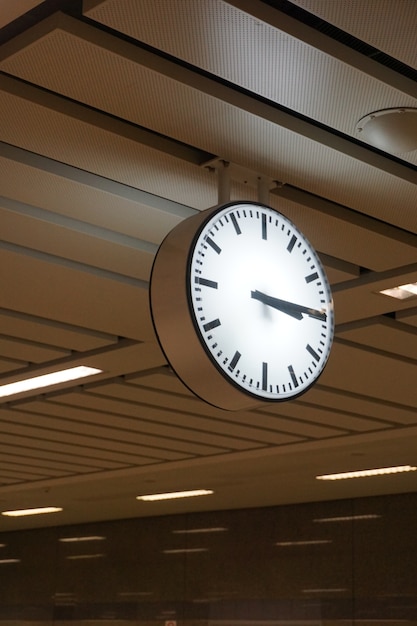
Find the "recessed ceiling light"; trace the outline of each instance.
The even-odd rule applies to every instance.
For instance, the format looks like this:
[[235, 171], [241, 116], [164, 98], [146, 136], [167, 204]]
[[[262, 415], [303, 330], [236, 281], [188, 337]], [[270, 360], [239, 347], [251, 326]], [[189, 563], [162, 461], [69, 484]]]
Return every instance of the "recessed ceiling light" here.
[[389, 474], [413, 471], [417, 470], [417, 467], [412, 466], [408, 465], [404, 465], [405, 466], [385, 467], [386, 468], [369, 469], [339, 473], [327, 474], [315, 476], [317, 480], [337, 480], [354, 478], [367, 477]]
[[320, 523], [345, 522], [352, 521], [368, 520], [381, 518], [381, 516], [377, 514], [364, 514], [360, 515], [342, 516], [323, 518], [318, 518], [313, 520], [313, 522]]
[[18, 394], [25, 392], [58, 384], [97, 374], [103, 371], [99, 369], [85, 366], [78, 366], [72, 368], [37, 376], [14, 382], [5, 384], [0, 386], [0, 397], [5, 397]]
[[163, 493], [142, 495], [143, 496], [137, 496], [136, 499], [144, 501], [154, 501], [175, 499], [208, 495], [215, 493], [212, 490], [200, 489], [198, 490], [194, 490], [174, 492]]
[[402, 300], [410, 298], [417, 296], [417, 283], [408, 283], [402, 285], [380, 291], [381, 294], [386, 295], [393, 298]]
[[5, 511], [1, 513], [3, 516], [16, 517], [44, 514], [54, 513], [63, 511], [63, 509], [59, 507], [42, 507], [38, 508], [25, 509]]
[[324, 539], [319, 539], [315, 540], [307, 540], [291, 541], [279, 542], [275, 543], [275, 545], [283, 547], [292, 546], [303, 546], [316, 545], [327, 544], [332, 543], [332, 540]]

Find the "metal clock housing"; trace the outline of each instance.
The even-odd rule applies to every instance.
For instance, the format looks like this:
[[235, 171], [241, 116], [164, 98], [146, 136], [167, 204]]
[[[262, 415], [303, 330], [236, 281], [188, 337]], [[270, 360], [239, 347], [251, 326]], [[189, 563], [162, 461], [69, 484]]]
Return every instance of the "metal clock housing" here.
[[[197, 395], [221, 408], [231, 409], [255, 406], [265, 401], [278, 402], [297, 397], [311, 387], [323, 371], [329, 357], [334, 331], [333, 303], [330, 289], [324, 269], [317, 254], [306, 238], [290, 220], [273, 208], [258, 203], [238, 202], [208, 210], [182, 223], [166, 237], [155, 260], [151, 283], [151, 306], [155, 328], [162, 348], [170, 364], [182, 380]], [[167, 292], [161, 301], [161, 285], [164, 280]], [[182, 340], [175, 338], [179, 329]]]

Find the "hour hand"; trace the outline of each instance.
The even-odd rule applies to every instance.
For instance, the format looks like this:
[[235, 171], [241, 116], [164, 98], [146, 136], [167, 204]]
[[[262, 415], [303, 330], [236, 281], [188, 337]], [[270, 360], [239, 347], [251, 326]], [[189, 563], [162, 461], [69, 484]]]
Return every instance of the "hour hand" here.
[[251, 297], [286, 314], [299, 320], [303, 319], [303, 315], [307, 315], [314, 318], [322, 321], [326, 321], [327, 317], [326, 313], [324, 311], [311, 308], [305, 306], [290, 302], [270, 296], [259, 291], [257, 290], [251, 292]]

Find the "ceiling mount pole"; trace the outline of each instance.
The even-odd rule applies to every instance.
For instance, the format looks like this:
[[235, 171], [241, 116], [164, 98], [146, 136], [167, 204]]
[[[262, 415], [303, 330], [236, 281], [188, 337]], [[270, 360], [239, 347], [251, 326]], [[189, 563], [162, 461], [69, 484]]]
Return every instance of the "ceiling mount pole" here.
[[220, 166], [216, 168], [218, 177], [218, 204], [224, 204], [230, 202], [230, 183], [229, 162], [225, 161], [221, 161]]
[[270, 182], [267, 178], [258, 177], [257, 182], [258, 201], [263, 204], [268, 205], [269, 203], [270, 186]]

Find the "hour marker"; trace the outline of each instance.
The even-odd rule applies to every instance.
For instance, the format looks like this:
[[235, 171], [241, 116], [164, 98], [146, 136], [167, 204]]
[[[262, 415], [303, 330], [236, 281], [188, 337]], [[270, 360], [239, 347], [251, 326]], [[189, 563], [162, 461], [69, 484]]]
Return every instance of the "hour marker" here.
[[237, 221], [236, 217], [232, 212], [230, 215], [232, 223], [235, 229], [237, 235], [239, 235], [241, 234], [241, 230]]
[[207, 244], [211, 246], [214, 251], [218, 254], [222, 253], [221, 252], [221, 248], [209, 237], [207, 237], [205, 241], [206, 241]]
[[294, 387], [298, 387], [299, 385], [298, 381], [297, 379], [292, 365], [291, 364], [288, 368]]
[[261, 218], [262, 216], [262, 239], [265, 240], [267, 239], [267, 218], [266, 214], [262, 213]]
[[200, 277], [195, 277], [195, 283], [205, 286], [210, 287], [216, 289], [218, 288], [218, 283], [214, 281]]
[[203, 325], [203, 328], [206, 332], [221, 325], [221, 323], [219, 319], [218, 318], [216, 319]]
[[307, 283], [309, 283], [319, 278], [318, 273], [316, 272], [313, 273], [305, 277], [306, 284]]
[[297, 237], [294, 235], [293, 235], [287, 247], [287, 250], [291, 253], [297, 240]]
[[264, 362], [262, 364], [262, 390], [265, 391], [267, 390], [267, 386], [268, 368], [268, 363]]
[[311, 344], [307, 344], [306, 348], [307, 350], [316, 361], [318, 361], [320, 360], [320, 356], [319, 355], [310, 345]]
[[238, 351], [236, 351], [229, 365], [229, 368], [227, 368], [231, 371], [233, 371], [237, 364], [241, 356], [241, 352], [240, 354]]

